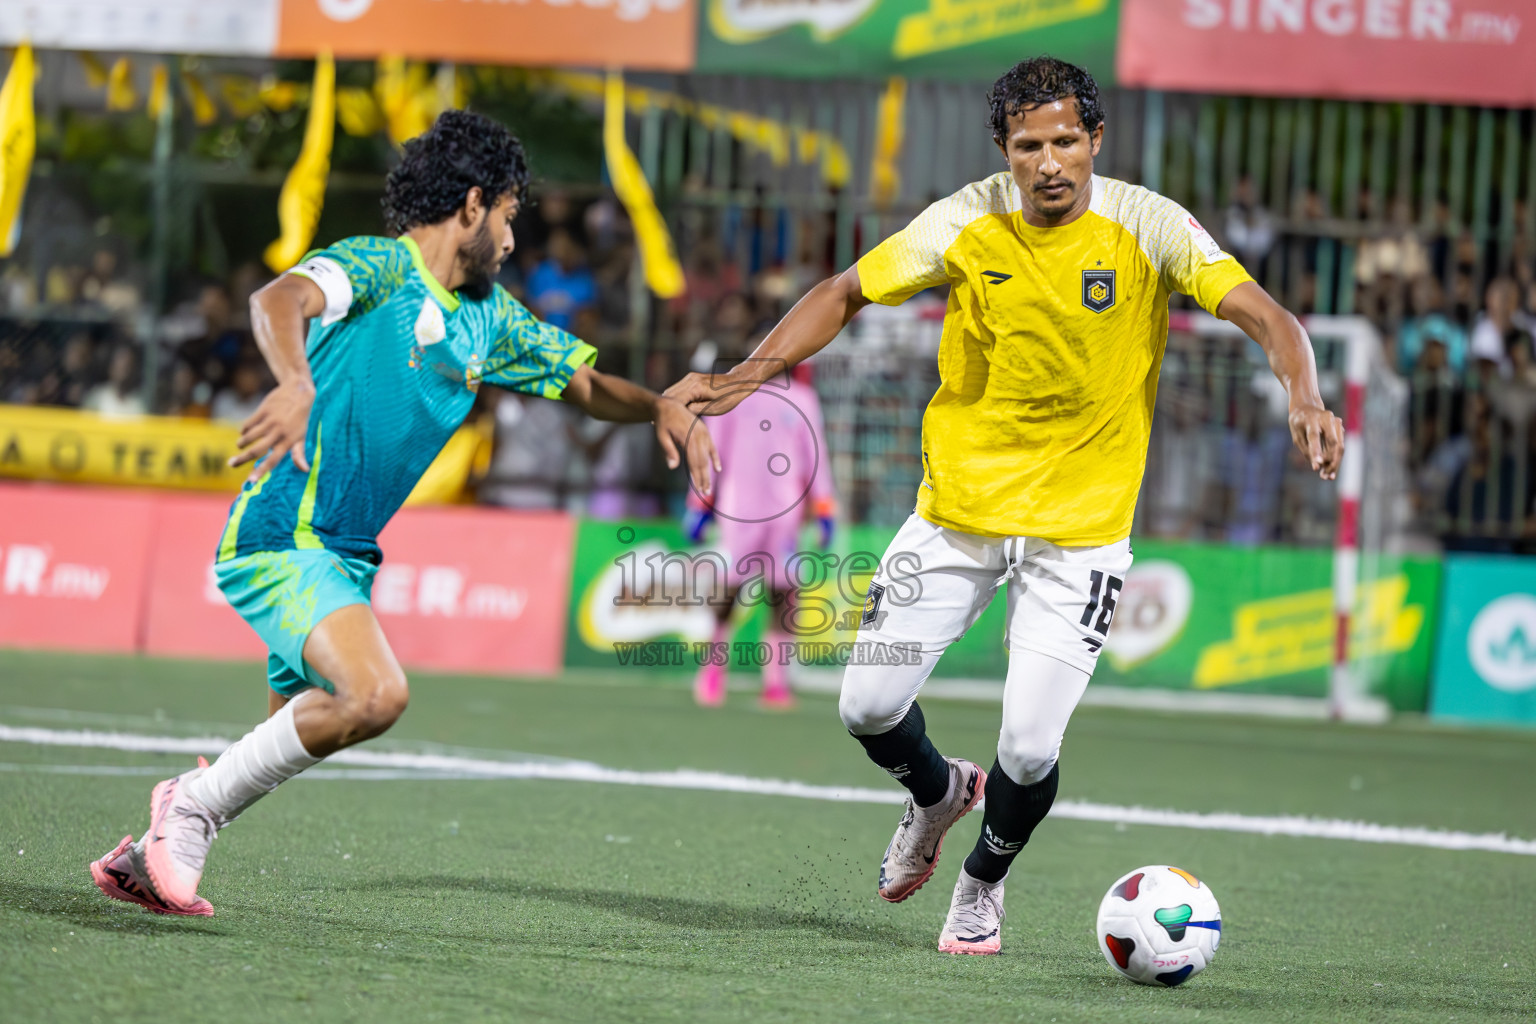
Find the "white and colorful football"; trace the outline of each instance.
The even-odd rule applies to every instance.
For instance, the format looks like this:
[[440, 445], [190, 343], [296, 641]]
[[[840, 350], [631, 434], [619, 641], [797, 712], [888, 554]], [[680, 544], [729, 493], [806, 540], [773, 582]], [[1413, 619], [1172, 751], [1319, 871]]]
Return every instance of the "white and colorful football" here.
[[1164, 864], [1138, 868], [1117, 880], [1099, 905], [1096, 933], [1101, 950], [1111, 967], [1126, 977], [1143, 985], [1179, 986], [1209, 965], [1219, 945], [1221, 934], [1221, 911], [1209, 887], [1184, 870]]

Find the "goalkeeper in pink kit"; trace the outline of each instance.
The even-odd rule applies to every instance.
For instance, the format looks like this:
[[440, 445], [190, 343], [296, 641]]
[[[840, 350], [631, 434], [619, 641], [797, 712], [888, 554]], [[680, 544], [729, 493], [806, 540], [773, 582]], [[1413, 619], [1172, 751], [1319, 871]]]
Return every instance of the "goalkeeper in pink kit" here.
[[[731, 612], [744, 589], [748, 601], [768, 599], [769, 613], [764, 640], [774, 654], [763, 668], [762, 705], [780, 709], [794, 704], [782, 652], [788, 648], [795, 586], [791, 574], [802, 522], [813, 516], [819, 524], [821, 547], [830, 545], [836, 507], [819, 398], [810, 383], [810, 365], [802, 363], [746, 398], [730, 412], [711, 420], [710, 429], [722, 466], [708, 499], [690, 490], [684, 528], [690, 543], [699, 544], [710, 520], [718, 522], [716, 545], [728, 565], [726, 601], [716, 605], [715, 645], [729, 642]], [[701, 668], [694, 682], [695, 700], [706, 707], [724, 703], [727, 666], [708, 664]]]

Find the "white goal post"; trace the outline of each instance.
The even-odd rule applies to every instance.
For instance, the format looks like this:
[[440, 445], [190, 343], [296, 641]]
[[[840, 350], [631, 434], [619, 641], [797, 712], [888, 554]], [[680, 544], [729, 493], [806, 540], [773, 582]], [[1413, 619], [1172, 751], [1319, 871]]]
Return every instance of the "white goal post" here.
[[[1388, 702], [1370, 693], [1370, 685], [1351, 649], [1352, 617], [1363, 566], [1371, 566], [1395, 544], [1403, 522], [1402, 506], [1408, 480], [1401, 434], [1406, 429], [1407, 385], [1387, 361], [1379, 332], [1365, 317], [1315, 315], [1301, 318], [1319, 357], [1320, 383], [1333, 411], [1345, 421], [1345, 453], [1337, 481], [1337, 519], [1334, 533], [1332, 582], [1334, 625], [1334, 649], [1328, 696], [1329, 712], [1334, 719], [1378, 723], [1391, 716]], [[1246, 338], [1238, 326], [1204, 313], [1172, 315], [1171, 326], [1200, 336]]]

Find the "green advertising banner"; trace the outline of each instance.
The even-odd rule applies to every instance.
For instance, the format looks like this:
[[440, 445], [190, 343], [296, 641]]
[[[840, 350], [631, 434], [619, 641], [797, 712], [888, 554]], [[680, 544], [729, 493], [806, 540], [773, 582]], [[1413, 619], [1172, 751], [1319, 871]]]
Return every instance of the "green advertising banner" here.
[[[1094, 681], [1118, 686], [1325, 697], [1335, 641], [1330, 550], [1207, 545], [1136, 539], [1135, 554]], [[1371, 566], [1360, 581], [1352, 620], [1351, 653], [1370, 687], [1396, 709], [1422, 711], [1426, 705], [1434, 616], [1441, 565], [1436, 559], [1395, 557]], [[998, 636], [1004, 619], [995, 607], [977, 628], [993, 617]]]
[[[1330, 551], [1277, 548], [1244, 548], [1135, 540], [1135, 560], [1118, 601], [1112, 627], [1094, 675], [1095, 683], [1127, 687], [1258, 693], [1322, 697], [1327, 694], [1334, 635], [1331, 582], [1332, 559]], [[1434, 610], [1440, 570], [1437, 560], [1394, 558], [1360, 585], [1354, 617], [1354, 652], [1371, 688], [1399, 710], [1425, 710]], [[1005, 602], [995, 601], [967, 634], [946, 653], [934, 676], [1002, 679], [1006, 671]]]
[[[567, 666], [694, 671], [698, 646], [711, 641], [716, 616], [706, 602], [719, 593], [719, 567], [725, 565], [710, 543], [688, 547], [678, 524], [668, 521], [604, 522], [581, 520], [577, 527], [566, 651]], [[803, 649], [799, 660], [815, 665], [838, 665], [838, 645], [852, 644], [869, 579], [895, 531], [856, 526], [841, 528], [831, 551], [819, 551], [808, 529], [801, 546], [804, 562], [793, 577], [806, 584], [799, 592]], [[749, 586], [734, 611], [732, 642], [753, 648], [760, 642], [769, 608], [761, 589]], [[750, 660], [733, 656], [730, 668], [744, 672], [753, 668]]]
[[1462, 721], [1536, 726], [1536, 560], [1528, 556], [1450, 555], [1446, 561], [1444, 592], [1434, 672], [1433, 697], [1430, 710], [1435, 717]]
[[990, 81], [1017, 62], [1032, 55], [1049, 54], [1085, 66], [1104, 87], [1112, 84], [1120, 0], [771, 0], [702, 0], [696, 71], [704, 73], [759, 74], [815, 77], [892, 75]]
[[[1333, 646], [1332, 555], [1328, 550], [1207, 545], [1136, 539], [1135, 563], [1124, 584], [1094, 680], [1117, 686], [1324, 697], [1327, 691]], [[714, 578], [707, 545], [688, 549], [675, 523], [583, 523], [578, 525], [566, 663], [575, 666], [694, 670], [694, 645], [709, 641], [715, 620], [707, 605], [677, 600], [709, 594]], [[1436, 559], [1399, 557], [1379, 560], [1363, 575], [1353, 616], [1352, 652], [1371, 689], [1400, 710], [1425, 710], [1440, 570]], [[799, 577], [809, 583], [801, 600], [816, 616], [805, 651], [811, 664], [836, 665], [851, 642], [870, 576], [894, 534], [893, 528], [855, 527], [844, 529], [830, 552], [802, 548], [816, 562]], [[940, 661], [935, 677], [1002, 680], [1006, 671], [1006, 602], [998, 599]], [[755, 646], [762, 636], [763, 602], [750, 597], [735, 613], [737, 643]], [[733, 657], [733, 669], [750, 671], [750, 664]]]

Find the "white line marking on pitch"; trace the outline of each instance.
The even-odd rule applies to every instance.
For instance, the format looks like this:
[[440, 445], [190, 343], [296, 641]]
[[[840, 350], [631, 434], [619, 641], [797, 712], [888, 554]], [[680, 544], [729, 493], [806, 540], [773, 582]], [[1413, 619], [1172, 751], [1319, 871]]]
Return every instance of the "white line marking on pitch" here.
[[[440, 781], [482, 781], [496, 777], [474, 772], [432, 772], [413, 769], [358, 768], [337, 768], [315, 767], [297, 777], [301, 780], [353, 781], [435, 780]], [[0, 763], [0, 773], [43, 774], [102, 777], [150, 777], [163, 780], [168, 772], [166, 766], [144, 765], [131, 766], [111, 765], [68, 765], [41, 763]]]
[[[326, 758], [327, 765], [419, 772], [423, 779], [451, 775], [482, 778], [569, 781], [762, 795], [839, 802], [896, 805], [903, 803], [906, 794], [899, 790], [820, 785], [696, 770], [640, 771], [610, 768], [586, 761], [511, 762], [426, 753], [389, 752], [352, 748]], [[1289, 837], [1328, 839], [1451, 850], [1494, 852], [1536, 856], [1536, 842], [1497, 833], [1475, 833], [1295, 816], [1261, 816], [1222, 812], [1190, 812], [1062, 800], [1051, 807], [1052, 818]], [[0, 726], [0, 742], [173, 754], [216, 754], [231, 743], [219, 737], [192, 738], [147, 736], [127, 733]]]

